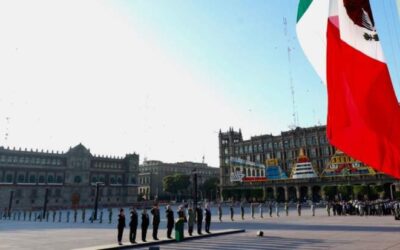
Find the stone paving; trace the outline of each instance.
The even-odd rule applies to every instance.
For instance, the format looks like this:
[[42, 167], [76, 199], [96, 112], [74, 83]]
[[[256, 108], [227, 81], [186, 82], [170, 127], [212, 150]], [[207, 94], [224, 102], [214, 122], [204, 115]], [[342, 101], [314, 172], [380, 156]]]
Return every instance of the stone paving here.
[[[272, 218], [264, 212], [264, 219], [259, 218], [259, 213], [254, 220], [247, 213], [244, 221], [240, 220], [236, 212], [234, 223], [230, 221], [227, 214], [223, 216], [223, 223], [216, 222], [217, 216], [213, 216], [212, 230], [235, 229], [246, 229], [245, 233], [208, 238], [178, 243], [162, 244], [159, 249], [295, 249], [400, 249], [400, 221], [395, 221], [392, 216], [371, 216], [367, 217], [349, 216], [334, 216], [328, 217], [324, 209], [320, 208], [316, 212], [316, 217], [311, 216], [309, 209], [303, 209], [301, 218], [292, 210], [288, 217], [282, 214], [278, 218], [274, 213]], [[8, 221], [0, 220], [0, 249], [72, 249], [112, 244], [116, 242], [116, 224], [64, 223]], [[257, 230], [264, 230], [264, 237], [256, 237]], [[160, 238], [165, 238], [165, 230], [159, 230]], [[125, 241], [127, 241], [127, 229], [124, 234]], [[149, 231], [147, 239], [151, 239], [151, 231]], [[159, 229], [165, 228], [164, 221]], [[139, 236], [136, 241], [141, 241]], [[137, 234], [140, 236], [140, 229]]]

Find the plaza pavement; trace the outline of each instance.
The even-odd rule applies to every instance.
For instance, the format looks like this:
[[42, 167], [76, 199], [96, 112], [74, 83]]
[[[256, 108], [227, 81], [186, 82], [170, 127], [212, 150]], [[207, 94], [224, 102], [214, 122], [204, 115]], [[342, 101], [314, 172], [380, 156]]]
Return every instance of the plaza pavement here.
[[[163, 244], [159, 249], [228, 249], [233, 250], [238, 249], [361, 249], [365, 250], [372, 249], [400, 249], [400, 221], [395, 221], [392, 216], [371, 216], [367, 217], [349, 216], [327, 216], [325, 209], [321, 208], [316, 210], [316, 217], [311, 216], [309, 209], [303, 209], [302, 216], [298, 217], [293, 209], [287, 218], [282, 212], [279, 219], [274, 213], [272, 219], [264, 211], [264, 219], [259, 218], [259, 213], [255, 213], [256, 219], [251, 219], [248, 212], [244, 221], [239, 219], [239, 214], [235, 213], [235, 222], [230, 222], [228, 213], [224, 214], [222, 223], [216, 222], [217, 218], [214, 212], [211, 230], [238, 229], [246, 229], [245, 233], [222, 236], [177, 243]], [[0, 220], [0, 249], [73, 249], [114, 244], [116, 240], [116, 224], [110, 224], [33, 222], [11, 221]], [[165, 220], [163, 220], [159, 232], [160, 239], [165, 238]], [[257, 230], [264, 230], [264, 237], [256, 237]], [[125, 230], [123, 241], [127, 242], [128, 230]], [[151, 239], [151, 229], [149, 229], [147, 239]], [[140, 230], [138, 230], [137, 241], [140, 241]]]

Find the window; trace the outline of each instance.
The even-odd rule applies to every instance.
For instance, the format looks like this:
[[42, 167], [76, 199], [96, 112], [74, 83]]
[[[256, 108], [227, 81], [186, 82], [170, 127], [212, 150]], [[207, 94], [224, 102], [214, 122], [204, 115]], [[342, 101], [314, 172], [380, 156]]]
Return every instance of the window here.
[[104, 183], [105, 182], [105, 178], [102, 174], [99, 178], [99, 181]]
[[6, 177], [6, 182], [8, 183], [12, 183], [13, 181], [13, 175], [11, 174], [7, 174]]
[[45, 177], [42, 175], [39, 176], [39, 181], [37, 182], [41, 183], [45, 183]]
[[56, 179], [57, 184], [58, 183], [62, 183], [63, 181], [63, 177], [61, 176], [57, 176]]
[[47, 182], [50, 183], [54, 183], [54, 176], [53, 175], [49, 175], [47, 179]]
[[115, 184], [116, 182], [115, 177], [111, 177], [110, 180], [110, 184]]
[[122, 184], [122, 178], [120, 177], [117, 178], [117, 183], [120, 184]]
[[136, 184], [136, 178], [132, 176], [131, 179], [131, 184]]
[[24, 183], [25, 182], [25, 178], [24, 174], [19, 174], [18, 177], [17, 182], [20, 183]]
[[81, 180], [81, 176], [75, 176], [74, 179], [74, 183], [79, 183], [77, 184], [81, 183], [82, 179]]
[[98, 180], [97, 176], [92, 176], [91, 181], [93, 183], [99, 182], [98, 181]]

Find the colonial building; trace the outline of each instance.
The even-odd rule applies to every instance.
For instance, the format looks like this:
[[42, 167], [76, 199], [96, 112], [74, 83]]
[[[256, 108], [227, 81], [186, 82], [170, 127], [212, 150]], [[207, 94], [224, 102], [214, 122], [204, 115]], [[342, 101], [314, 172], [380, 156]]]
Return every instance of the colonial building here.
[[90, 150], [80, 144], [64, 152], [50, 152], [4, 148], [0, 146], [0, 209], [8, 208], [10, 200], [13, 209], [22, 209], [39, 208], [43, 206], [45, 198], [46, 188], [48, 192], [48, 207], [60, 207], [64, 208], [93, 206], [94, 202], [97, 182], [100, 186], [99, 197], [99, 206], [118, 205], [127, 205], [137, 200], [137, 181], [139, 169], [139, 154], [127, 154], [123, 157], [109, 157], [92, 155]]
[[254, 136], [247, 140], [243, 140], [241, 130], [235, 132], [232, 128], [225, 132], [220, 131], [219, 136], [220, 174], [221, 185], [229, 184], [230, 170], [230, 157], [237, 157], [249, 161], [257, 163], [264, 163], [269, 159], [277, 159], [283, 170], [289, 173], [292, 165], [296, 160], [299, 154], [301, 148], [304, 149], [305, 154], [309, 157], [312, 163], [317, 169], [321, 173], [335, 152], [335, 148], [329, 143], [326, 137], [326, 126], [317, 126], [306, 128], [297, 128], [293, 130], [283, 132], [279, 135], [265, 134], [267, 135]]
[[159, 161], [144, 161], [142, 165], [139, 166], [139, 192], [144, 198], [149, 199], [153, 199], [158, 196], [161, 200], [169, 197], [167, 193], [163, 191], [163, 177], [176, 174], [192, 175], [193, 171], [196, 170], [198, 177], [198, 185], [201, 185], [205, 181], [210, 178], [219, 176], [219, 169], [217, 168], [211, 167], [204, 163], [186, 162], [170, 163], [166, 163]]

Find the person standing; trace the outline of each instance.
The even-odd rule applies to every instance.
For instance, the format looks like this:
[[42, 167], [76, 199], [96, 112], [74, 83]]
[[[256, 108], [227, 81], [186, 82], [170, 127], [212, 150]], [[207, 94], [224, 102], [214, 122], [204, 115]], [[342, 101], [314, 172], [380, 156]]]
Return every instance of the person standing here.
[[284, 207], [286, 215], [287, 217], [289, 214], [289, 208], [288, 203], [286, 200]]
[[255, 207], [254, 209], [255, 204], [253, 202], [250, 204], [251, 210], [251, 215], [252, 219], [254, 219]]
[[277, 202], [275, 202], [275, 204], [276, 216], [279, 217], [280, 216], [279, 211], [280, 213], [279, 208], [279, 203]]
[[125, 218], [124, 211], [121, 207], [118, 217], [118, 223], [117, 227], [118, 231], [118, 244], [121, 245], [122, 245], [122, 241], [123, 231], [125, 227]]
[[202, 233], [202, 227], [203, 215], [203, 211], [200, 205], [196, 208], [197, 225], [197, 232], [200, 236]]
[[110, 225], [112, 221], [112, 217], [113, 211], [112, 213], [112, 208], [109, 208], [109, 223]]
[[188, 210], [188, 232], [190, 236], [192, 236], [194, 224], [195, 222], [195, 213], [192, 207], [190, 206]]
[[142, 234], [142, 241], [145, 242], [146, 242], [146, 237], [149, 224], [149, 216], [147, 212], [147, 209], [145, 208], [143, 208], [142, 213], [142, 222], [141, 226]]
[[326, 208], [328, 216], [330, 216], [331, 204], [329, 201], [326, 206]]
[[298, 216], [301, 216], [301, 204], [299, 201], [297, 204], [297, 208]]
[[135, 208], [132, 208], [130, 214], [130, 220], [129, 227], [130, 225], [129, 239], [131, 243], [136, 243], [136, 237], [138, 222], [138, 216], [137, 212]]
[[206, 233], [210, 233], [211, 216], [211, 210], [208, 204], [207, 203], [205, 210], [205, 229]]
[[158, 240], [158, 229], [160, 222], [160, 213], [159, 209], [158, 204], [155, 204], [151, 210], [151, 213], [153, 217], [153, 231], [152, 236], [154, 240]]
[[184, 223], [188, 222], [187, 221], [187, 218], [184, 210], [184, 206], [182, 205], [180, 206], [179, 207], [177, 213], [178, 214], [178, 218], [182, 220], [183, 222], [183, 226], [182, 237], [184, 237]]
[[272, 217], [273, 210], [272, 209], [273, 204], [271, 200], [269, 203], [269, 216]]
[[241, 215], [242, 220], [244, 220], [244, 215], [245, 211], [244, 206], [244, 202], [243, 201], [240, 203]]
[[315, 206], [314, 202], [312, 202], [311, 207], [312, 216], [315, 216]]
[[171, 209], [170, 205], [168, 205], [167, 208], [166, 212], [167, 222], [167, 238], [170, 239], [172, 238], [171, 235], [174, 224], [174, 215], [172, 210]]
[[234, 221], [234, 212], [233, 201], [230, 206], [230, 209], [231, 221]]
[[222, 222], [222, 207], [220, 202], [218, 205], [218, 209], [219, 221]]
[[263, 218], [263, 202], [260, 202], [259, 206], [260, 218]]

